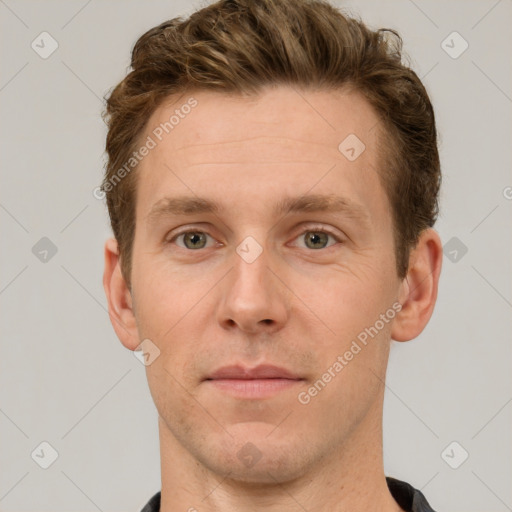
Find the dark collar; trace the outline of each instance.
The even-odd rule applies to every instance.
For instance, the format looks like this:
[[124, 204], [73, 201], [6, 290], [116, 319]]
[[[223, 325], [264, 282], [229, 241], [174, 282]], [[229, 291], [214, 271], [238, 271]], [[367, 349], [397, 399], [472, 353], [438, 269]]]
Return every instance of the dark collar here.
[[[421, 492], [405, 482], [391, 477], [386, 477], [387, 484], [390, 492], [395, 500], [400, 506], [404, 510], [408, 512], [435, 512], [430, 506]], [[160, 512], [161, 491], [154, 495], [140, 512]]]

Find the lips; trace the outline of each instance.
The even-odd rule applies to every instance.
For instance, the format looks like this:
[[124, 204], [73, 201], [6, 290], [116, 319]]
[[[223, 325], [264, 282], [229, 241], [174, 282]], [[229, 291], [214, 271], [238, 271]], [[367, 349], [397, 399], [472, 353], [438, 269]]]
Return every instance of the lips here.
[[286, 368], [268, 364], [259, 365], [253, 368], [240, 364], [221, 367], [210, 374], [204, 381], [207, 389], [230, 396], [236, 400], [262, 400], [271, 398], [287, 391], [289, 392], [301, 384], [304, 379]]
[[204, 380], [250, 380], [273, 379], [302, 380], [299, 376], [284, 368], [272, 365], [259, 365], [253, 368], [249, 368], [241, 365], [232, 365], [223, 367], [215, 371]]
[[282, 393], [288, 392], [300, 385], [303, 379], [289, 370], [281, 367], [266, 364], [250, 368], [243, 365], [236, 365], [226, 366], [218, 369], [209, 375], [204, 382], [208, 389], [230, 396], [236, 400], [260, 400], [269, 399]]

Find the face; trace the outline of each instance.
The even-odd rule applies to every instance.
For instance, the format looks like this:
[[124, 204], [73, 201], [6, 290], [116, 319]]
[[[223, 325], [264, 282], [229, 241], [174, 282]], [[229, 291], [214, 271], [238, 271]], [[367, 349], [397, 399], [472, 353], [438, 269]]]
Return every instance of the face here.
[[[210, 471], [247, 481], [285, 480], [307, 473], [322, 461], [338, 456], [381, 414], [382, 389], [393, 322], [402, 283], [396, 274], [390, 205], [378, 175], [377, 117], [365, 99], [353, 92], [300, 92], [282, 85], [250, 99], [203, 91], [171, 99], [151, 116], [143, 141], [149, 136], [156, 144], [139, 163], [135, 237], [133, 246], [132, 297], [139, 340], [149, 339], [161, 353], [146, 369], [149, 385], [166, 436], [185, 453]], [[181, 113], [169, 133], [159, 128], [177, 111]], [[192, 96], [197, 103], [191, 108], [181, 108]]]

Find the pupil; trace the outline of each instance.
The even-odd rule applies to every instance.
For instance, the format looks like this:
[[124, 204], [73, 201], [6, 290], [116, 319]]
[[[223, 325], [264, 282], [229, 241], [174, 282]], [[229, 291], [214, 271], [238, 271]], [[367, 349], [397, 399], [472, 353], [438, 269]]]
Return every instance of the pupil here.
[[197, 246], [196, 244], [199, 242], [200, 243], [202, 238], [205, 238], [199, 233], [190, 233], [187, 237], [192, 246], [198, 247]]
[[322, 241], [324, 241], [326, 235], [323, 233], [311, 233], [309, 237], [311, 244], [315, 246], [319, 243], [322, 244]]

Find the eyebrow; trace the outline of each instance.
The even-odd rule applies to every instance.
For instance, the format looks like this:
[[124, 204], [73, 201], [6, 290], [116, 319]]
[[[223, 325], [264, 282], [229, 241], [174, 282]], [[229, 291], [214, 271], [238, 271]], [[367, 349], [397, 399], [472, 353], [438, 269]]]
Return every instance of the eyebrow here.
[[[322, 212], [342, 213], [348, 217], [369, 225], [371, 221], [368, 211], [361, 205], [347, 198], [332, 194], [327, 195], [319, 194], [311, 194], [297, 197], [285, 197], [276, 203], [273, 210], [274, 215], [285, 215], [291, 213]], [[146, 223], [151, 224], [163, 218], [174, 216], [183, 216], [208, 213], [219, 214], [223, 209], [219, 203], [205, 198], [185, 196], [165, 197], [154, 204], [146, 217]]]

